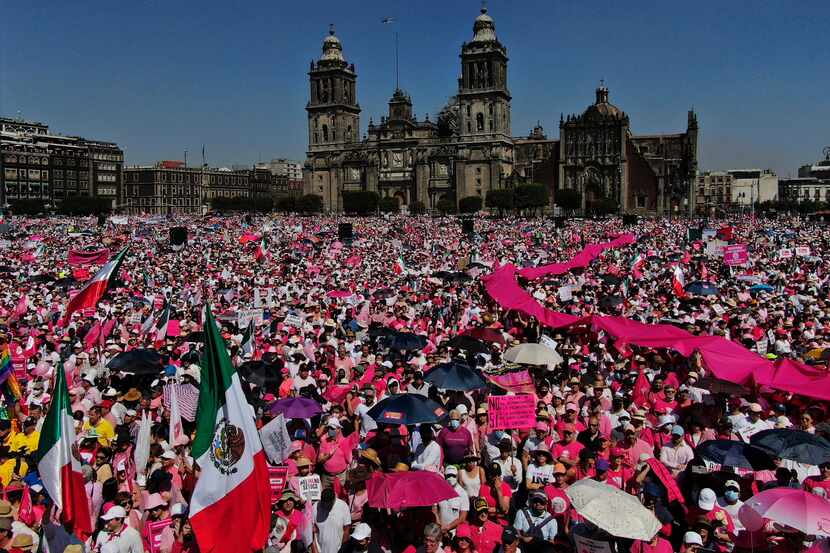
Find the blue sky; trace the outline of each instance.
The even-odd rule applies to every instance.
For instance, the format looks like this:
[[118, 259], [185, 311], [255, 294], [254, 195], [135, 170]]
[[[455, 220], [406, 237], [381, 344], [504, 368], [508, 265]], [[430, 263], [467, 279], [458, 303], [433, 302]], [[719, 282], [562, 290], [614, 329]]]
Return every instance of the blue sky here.
[[[393, 27], [380, 24], [381, 17], [394, 16], [400, 37], [401, 84], [412, 96], [416, 115], [435, 114], [456, 89], [461, 44], [472, 37], [472, 23], [481, 5], [477, 0], [328, 2], [169, 0], [0, 2], [0, 113], [47, 121], [56, 131], [116, 141], [124, 148], [129, 165], [181, 157], [186, 148], [195, 162], [204, 142], [211, 165], [245, 164], [274, 157], [304, 158], [308, 61], [317, 57], [329, 23], [334, 23], [348, 60], [356, 64], [363, 130], [370, 116], [379, 119], [394, 88]], [[501, 41], [508, 47], [514, 135], [527, 134], [538, 119], [550, 136], [558, 136], [559, 113], [579, 113], [592, 101], [599, 79], [606, 79], [612, 102], [629, 113], [635, 134], [683, 130], [689, 107], [697, 109], [701, 126], [700, 168], [770, 167], [784, 175], [819, 157], [822, 147], [830, 145], [830, 3], [826, 0], [747, 0], [679, 2], [651, 1], [491, 0], [488, 5]]]

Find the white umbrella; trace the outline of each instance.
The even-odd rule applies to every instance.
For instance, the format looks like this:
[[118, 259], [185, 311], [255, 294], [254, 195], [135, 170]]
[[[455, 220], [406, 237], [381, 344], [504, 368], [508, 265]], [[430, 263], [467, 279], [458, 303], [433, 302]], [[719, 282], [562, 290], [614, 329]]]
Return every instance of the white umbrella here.
[[525, 343], [510, 348], [503, 354], [503, 359], [508, 362], [520, 364], [556, 366], [562, 362], [563, 358], [555, 351], [543, 345], [534, 343]]
[[617, 537], [650, 541], [662, 526], [653, 513], [644, 507], [636, 497], [612, 486], [590, 479], [583, 479], [570, 486], [566, 491], [572, 505], [579, 514], [589, 521], [610, 534]]

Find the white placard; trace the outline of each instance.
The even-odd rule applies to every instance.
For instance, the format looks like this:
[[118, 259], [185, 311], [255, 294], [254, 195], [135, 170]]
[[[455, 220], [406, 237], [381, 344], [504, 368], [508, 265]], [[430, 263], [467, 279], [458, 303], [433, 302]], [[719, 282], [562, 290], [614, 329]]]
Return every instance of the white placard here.
[[320, 476], [316, 474], [298, 478], [298, 485], [301, 498], [305, 501], [319, 501], [321, 497], [322, 487]]
[[242, 309], [237, 312], [237, 327], [240, 329], [246, 328], [253, 319], [255, 327], [261, 325], [263, 321], [263, 309], [259, 308], [260, 309]]
[[553, 339], [546, 335], [542, 335], [539, 340], [539, 343], [552, 350], [552, 351], [556, 351], [558, 345]]
[[559, 288], [558, 295], [561, 302], [567, 302], [572, 300], [573, 296], [572, 292], [572, 288], [570, 285], [566, 285]]

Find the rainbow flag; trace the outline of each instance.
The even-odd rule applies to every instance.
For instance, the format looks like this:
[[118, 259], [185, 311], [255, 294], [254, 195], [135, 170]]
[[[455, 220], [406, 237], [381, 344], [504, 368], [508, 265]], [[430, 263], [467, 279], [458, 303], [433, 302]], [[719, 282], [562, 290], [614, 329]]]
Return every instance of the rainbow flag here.
[[0, 384], [5, 383], [4, 395], [6, 396], [7, 402], [16, 401], [22, 397], [21, 389], [13, 372], [13, 366], [9, 348], [5, 347], [0, 355]]

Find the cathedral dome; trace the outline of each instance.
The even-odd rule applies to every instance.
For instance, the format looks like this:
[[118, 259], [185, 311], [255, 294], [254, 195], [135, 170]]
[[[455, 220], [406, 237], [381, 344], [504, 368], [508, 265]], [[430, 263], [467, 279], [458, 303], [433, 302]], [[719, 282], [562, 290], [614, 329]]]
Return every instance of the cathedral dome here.
[[334, 26], [330, 25], [329, 34], [325, 38], [323, 42], [322, 49], [323, 52], [320, 59], [322, 61], [337, 61], [341, 62], [345, 61], [342, 52], [342, 45], [339, 39], [335, 35]]
[[495, 27], [493, 19], [487, 13], [487, 8], [482, 6], [480, 15], [475, 19], [474, 26], [474, 42], [487, 42], [496, 41]]
[[596, 100], [595, 104], [589, 106], [584, 113], [584, 117], [616, 118], [620, 118], [624, 116], [624, 112], [608, 101], [608, 88], [604, 86], [601, 86], [596, 89]]

